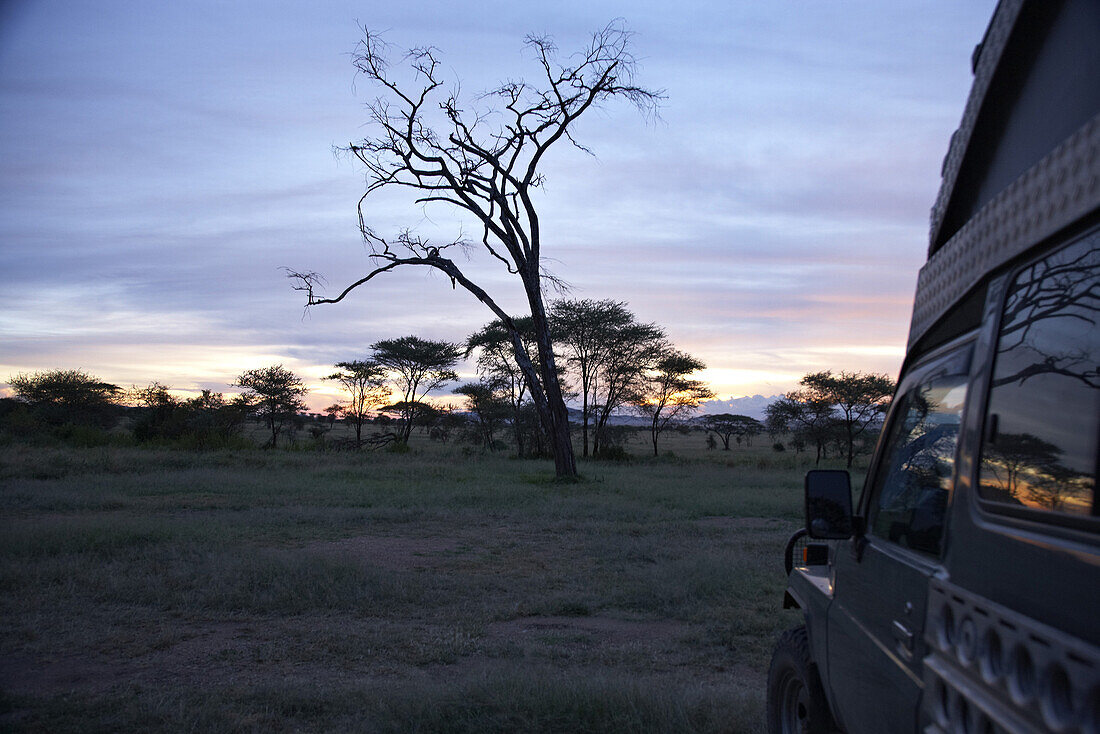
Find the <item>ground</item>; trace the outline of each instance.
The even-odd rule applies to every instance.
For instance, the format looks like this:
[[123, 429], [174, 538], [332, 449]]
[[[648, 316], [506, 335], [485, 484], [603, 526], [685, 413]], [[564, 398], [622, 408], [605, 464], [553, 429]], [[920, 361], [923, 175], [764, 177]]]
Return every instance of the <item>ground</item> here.
[[774, 636], [798, 618], [782, 609], [782, 545], [799, 523], [801, 480], [807, 459], [761, 447], [706, 452], [704, 437], [694, 434], [668, 442], [677, 455], [619, 463], [581, 462], [582, 482], [557, 484], [549, 465], [422, 441], [409, 454], [271, 451], [197, 452], [124, 448], [71, 449], [0, 446], [0, 495], [7, 509], [0, 539], [2, 624], [0, 726], [27, 731], [189, 730], [206, 731], [760, 731], [764, 677]]

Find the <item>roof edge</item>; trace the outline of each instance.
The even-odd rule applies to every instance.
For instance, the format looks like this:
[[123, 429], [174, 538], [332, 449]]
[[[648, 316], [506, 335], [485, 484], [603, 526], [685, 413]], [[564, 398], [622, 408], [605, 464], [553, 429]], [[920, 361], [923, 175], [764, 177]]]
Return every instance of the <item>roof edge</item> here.
[[986, 204], [957, 232], [932, 255], [919, 274], [908, 344], [910, 350], [952, 306], [990, 273], [1064, 228], [1100, 209], [1100, 114], [1097, 114]]
[[935, 244], [939, 238], [945, 215], [979, 116], [992, 80], [1024, 4], [1024, 0], [1000, 0], [977, 51], [974, 61], [974, 79], [959, 127], [952, 135], [941, 171], [942, 179], [936, 201], [930, 213], [929, 258], [936, 252]]

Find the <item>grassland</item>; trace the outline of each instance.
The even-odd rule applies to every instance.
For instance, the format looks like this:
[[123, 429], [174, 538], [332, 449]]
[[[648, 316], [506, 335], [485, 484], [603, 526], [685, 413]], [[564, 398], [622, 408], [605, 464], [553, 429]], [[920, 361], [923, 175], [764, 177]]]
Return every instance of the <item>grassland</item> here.
[[[197, 452], [110, 447], [85, 449], [0, 446], [0, 500], [5, 508], [0, 535], [0, 727], [20, 731], [761, 732], [763, 682], [773, 636], [797, 619], [781, 609], [783, 544], [800, 518], [800, 481], [809, 459], [760, 447], [708, 452], [698, 434], [668, 437], [673, 456], [619, 463], [581, 462], [581, 483], [557, 484], [548, 463], [522, 461], [416, 440], [409, 454], [271, 451]], [[641, 439], [630, 451], [645, 455]]]

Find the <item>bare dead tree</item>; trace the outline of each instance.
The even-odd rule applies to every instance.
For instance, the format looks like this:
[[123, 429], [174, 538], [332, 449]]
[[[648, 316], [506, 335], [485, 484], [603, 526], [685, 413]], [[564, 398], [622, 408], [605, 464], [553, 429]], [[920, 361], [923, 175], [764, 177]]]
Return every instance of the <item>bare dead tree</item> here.
[[[617, 21], [593, 34], [589, 46], [559, 65], [556, 45], [548, 37], [528, 36], [526, 42], [540, 69], [539, 82], [509, 81], [474, 100], [481, 108], [469, 110], [460, 102], [458, 88], [445, 89], [438, 50], [430, 47], [411, 49], [404, 57], [413, 81], [401, 82], [392, 75], [389, 61], [392, 49], [379, 35], [364, 28], [364, 37], [353, 55], [357, 71], [382, 92], [366, 109], [375, 134], [344, 149], [360, 161], [367, 171], [367, 187], [358, 204], [359, 227], [377, 267], [332, 298], [320, 298], [315, 292], [322, 280], [315, 272], [287, 272], [307, 296], [307, 304], [336, 303], [373, 278], [406, 265], [435, 268], [483, 302], [507, 328], [540, 417], [552, 440], [558, 477], [577, 475], [569, 432], [568, 415], [557, 373], [543, 294], [543, 284], [561, 285], [542, 265], [541, 228], [532, 193], [545, 183], [539, 168], [551, 147], [562, 139], [589, 153], [572, 135], [576, 121], [589, 110], [615, 99], [627, 100], [644, 113], [655, 113], [662, 94], [634, 84], [636, 61], [630, 51], [632, 35]], [[442, 244], [433, 244], [406, 230], [387, 240], [368, 225], [363, 203], [376, 191], [395, 187], [415, 190], [417, 204], [445, 204], [473, 216], [482, 231], [478, 246], [461, 237]], [[511, 316], [451, 256], [457, 251], [467, 255], [477, 247], [522, 282], [536, 333], [538, 365], [531, 363]]]

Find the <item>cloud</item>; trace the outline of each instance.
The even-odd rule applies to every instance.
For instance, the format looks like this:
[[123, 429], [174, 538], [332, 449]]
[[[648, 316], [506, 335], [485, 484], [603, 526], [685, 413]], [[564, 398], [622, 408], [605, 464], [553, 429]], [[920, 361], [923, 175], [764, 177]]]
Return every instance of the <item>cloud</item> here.
[[[568, 51], [613, 17], [625, 16], [637, 35], [642, 83], [668, 90], [661, 123], [650, 123], [622, 104], [585, 116], [576, 133], [599, 157], [560, 145], [546, 161], [547, 184], [538, 201], [548, 267], [573, 284], [579, 297], [626, 299], [642, 320], [663, 323], [676, 341], [728, 376], [769, 375], [779, 393], [795, 373], [813, 368], [897, 369], [917, 270], [924, 256], [928, 206], [934, 197], [942, 155], [965, 98], [968, 53], [993, 8], [945, 2], [919, 8], [860, 1], [845, 8], [703, 1], [689, 6], [567, 0], [549, 7], [491, 1], [480, 13], [450, 2], [363, 7], [346, 1], [302, 4], [218, 3], [134, 7], [121, 3], [72, 4], [46, 0], [10, 12], [0, 50], [0, 270], [8, 306], [0, 317], [0, 369], [19, 370], [81, 365], [119, 382], [159, 380], [184, 387], [226, 383], [240, 370], [282, 360], [315, 376], [334, 361], [360, 355], [377, 339], [410, 333], [457, 341], [492, 318], [484, 307], [441, 277], [411, 270], [378, 279], [335, 306], [304, 310], [280, 266], [326, 274], [331, 295], [371, 267], [356, 229], [356, 203], [363, 190], [363, 173], [355, 164], [332, 157], [331, 146], [370, 134], [361, 105], [374, 91], [356, 81], [347, 56], [358, 38], [356, 18], [401, 44], [434, 43], [444, 50], [446, 71], [472, 93], [514, 76], [538, 74], [520, 40], [528, 32], [548, 32]], [[479, 231], [444, 208], [421, 208], [399, 192], [371, 196], [364, 212], [381, 233], [411, 225], [432, 238]], [[525, 307], [523, 294], [494, 261], [479, 255], [466, 266], [515, 314]], [[749, 389], [755, 377], [719, 390]]]

